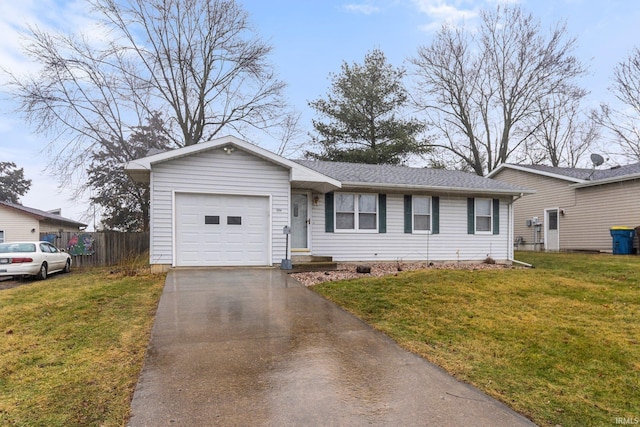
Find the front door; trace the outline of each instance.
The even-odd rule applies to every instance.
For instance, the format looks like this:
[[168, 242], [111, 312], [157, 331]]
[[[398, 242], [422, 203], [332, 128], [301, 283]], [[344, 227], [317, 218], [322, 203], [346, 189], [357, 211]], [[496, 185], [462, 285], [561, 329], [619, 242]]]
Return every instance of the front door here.
[[545, 209], [545, 251], [559, 251], [559, 209]]
[[309, 240], [308, 235], [310, 219], [309, 220], [308, 195], [304, 193], [292, 193], [291, 212], [291, 246], [292, 250], [299, 249], [305, 250], [309, 248]]

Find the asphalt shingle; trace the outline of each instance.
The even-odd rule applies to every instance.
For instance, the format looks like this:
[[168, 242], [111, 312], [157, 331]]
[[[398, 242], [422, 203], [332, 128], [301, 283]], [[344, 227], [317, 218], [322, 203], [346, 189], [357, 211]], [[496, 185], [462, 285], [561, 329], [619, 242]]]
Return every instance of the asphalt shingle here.
[[345, 185], [354, 184], [367, 184], [383, 186], [388, 185], [403, 185], [411, 187], [422, 187], [430, 189], [457, 189], [506, 192], [510, 191], [515, 193], [529, 190], [513, 185], [464, 172], [440, 169], [418, 168], [403, 166], [347, 163], [307, 160], [295, 160], [300, 164], [339, 181]]
[[539, 165], [517, 165], [517, 166], [541, 172], [551, 173], [585, 181], [594, 181], [613, 178], [622, 177], [629, 175], [640, 174], [640, 162], [632, 164], [605, 169], [576, 168], [558, 167]]

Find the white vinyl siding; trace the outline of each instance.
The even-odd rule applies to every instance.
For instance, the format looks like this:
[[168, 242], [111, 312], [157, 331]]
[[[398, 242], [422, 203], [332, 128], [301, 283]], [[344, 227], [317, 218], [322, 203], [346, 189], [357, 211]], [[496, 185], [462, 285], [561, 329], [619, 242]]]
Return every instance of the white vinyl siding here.
[[279, 263], [285, 256], [285, 236], [282, 232], [284, 226], [289, 224], [289, 170], [238, 149], [228, 155], [220, 148], [198, 154], [174, 159], [154, 166], [151, 175], [151, 238], [150, 259], [151, 264], [174, 264], [174, 239], [173, 232], [175, 225], [173, 221], [174, 210], [173, 201], [174, 194], [183, 192], [188, 193], [271, 197], [271, 263]]
[[508, 213], [509, 199], [500, 199], [500, 235], [487, 234], [471, 235], [467, 234], [467, 197], [440, 196], [440, 234], [404, 233], [404, 194], [387, 194], [386, 203], [386, 233], [381, 234], [363, 233], [356, 236], [349, 233], [329, 233], [325, 231], [324, 198], [320, 198], [319, 203], [313, 206], [313, 255], [331, 256], [336, 261], [482, 261], [489, 255], [497, 260], [509, 260], [509, 248], [512, 243], [508, 241]]

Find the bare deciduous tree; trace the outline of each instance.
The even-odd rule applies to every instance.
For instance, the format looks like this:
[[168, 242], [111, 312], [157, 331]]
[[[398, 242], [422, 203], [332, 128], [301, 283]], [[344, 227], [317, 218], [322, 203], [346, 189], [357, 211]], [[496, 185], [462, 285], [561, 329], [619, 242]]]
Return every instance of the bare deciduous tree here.
[[598, 124], [590, 118], [585, 116], [580, 109], [580, 98], [557, 93], [540, 100], [538, 104], [538, 113], [532, 117], [534, 121], [531, 125], [536, 128], [527, 144], [527, 154], [533, 164], [549, 163], [555, 167], [577, 167], [584, 154], [591, 149], [600, 134]]
[[176, 146], [187, 146], [211, 139], [223, 129], [242, 133], [243, 128], [268, 128], [279, 123], [284, 105], [281, 94], [285, 84], [277, 79], [267, 60], [272, 48], [258, 37], [249, 24], [247, 13], [233, 0], [89, 0], [106, 29], [103, 39], [90, 43], [88, 36], [46, 32], [35, 27], [31, 29], [25, 49], [28, 57], [40, 65], [40, 72], [34, 76], [11, 75], [10, 90], [19, 103], [19, 109], [36, 130], [51, 137], [49, 148], [54, 162], [49, 166], [66, 179], [82, 169], [91, 154], [104, 149], [103, 141], [117, 141], [117, 146], [126, 147], [127, 138], [158, 110], [168, 119], [166, 136]]
[[[125, 2], [118, 0], [91, 0], [95, 7], [105, 19], [107, 25], [127, 41], [126, 49], [132, 59], [121, 63], [120, 68], [125, 72], [130, 71], [129, 78], [139, 81], [137, 87], [150, 86], [153, 100], [157, 99], [169, 108], [170, 115], [179, 129], [179, 138], [174, 137], [175, 144], [186, 146], [209, 140], [224, 127], [234, 127], [238, 131], [243, 126], [268, 127], [275, 121], [284, 105], [280, 96], [285, 84], [278, 80], [266, 60], [272, 49], [254, 34], [246, 12], [233, 0], [129, 0]], [[146, 99], [140, 99], [141, 104], [146, 105]]]
[[609, 89], [620, 105], [613, 107], [603, 102], [598, 111], [594, 111], [593, 116], [596, 121], [612, 133], [614, 141], [620, 146], [623, 154], [636, 160], [640, 160], [640, 48], [635, 48], [626, 59], [618, 63], [614, 70], [613, 83]]
[[431, 45], [419, 48], [417, 57], [411, 59], [417, 76], [416, 105], [427, 113], [428, 124], [440, 133], [439, 152], [446, 151], [452, 158], [452, 164], [461, 161], [479, 175], [484, 175], [523, 149], [525, 143], [542, 123], [533, 119], [538, 111], [539, 101], [558, 93], [579, 97], [581, 91], [572, 81], [584, 73], [583, 67], [572, 53], [576, 39], [568, 38], [566, 27], [558, 23], [547, 35], [542, 32], [539, 22], [517, 5], [498, 6], [494, 11], [482, 11], [480, 27], [475, 31], [445, 26], [436, 34]]

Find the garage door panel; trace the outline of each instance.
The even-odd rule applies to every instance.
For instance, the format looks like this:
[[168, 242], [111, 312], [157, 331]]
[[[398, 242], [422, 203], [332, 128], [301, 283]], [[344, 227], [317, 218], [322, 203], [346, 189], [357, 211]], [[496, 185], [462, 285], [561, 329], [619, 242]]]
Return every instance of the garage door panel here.
[[[188, 194], [176, 194], [176, 266], [270, 265], [269, 254], [269, 197], [259, 196]], [[233, 224], [234, 219], [229, 217], [240, 217], [240, 224]], [[210, 218], [205, 225], [205, 215]]]

